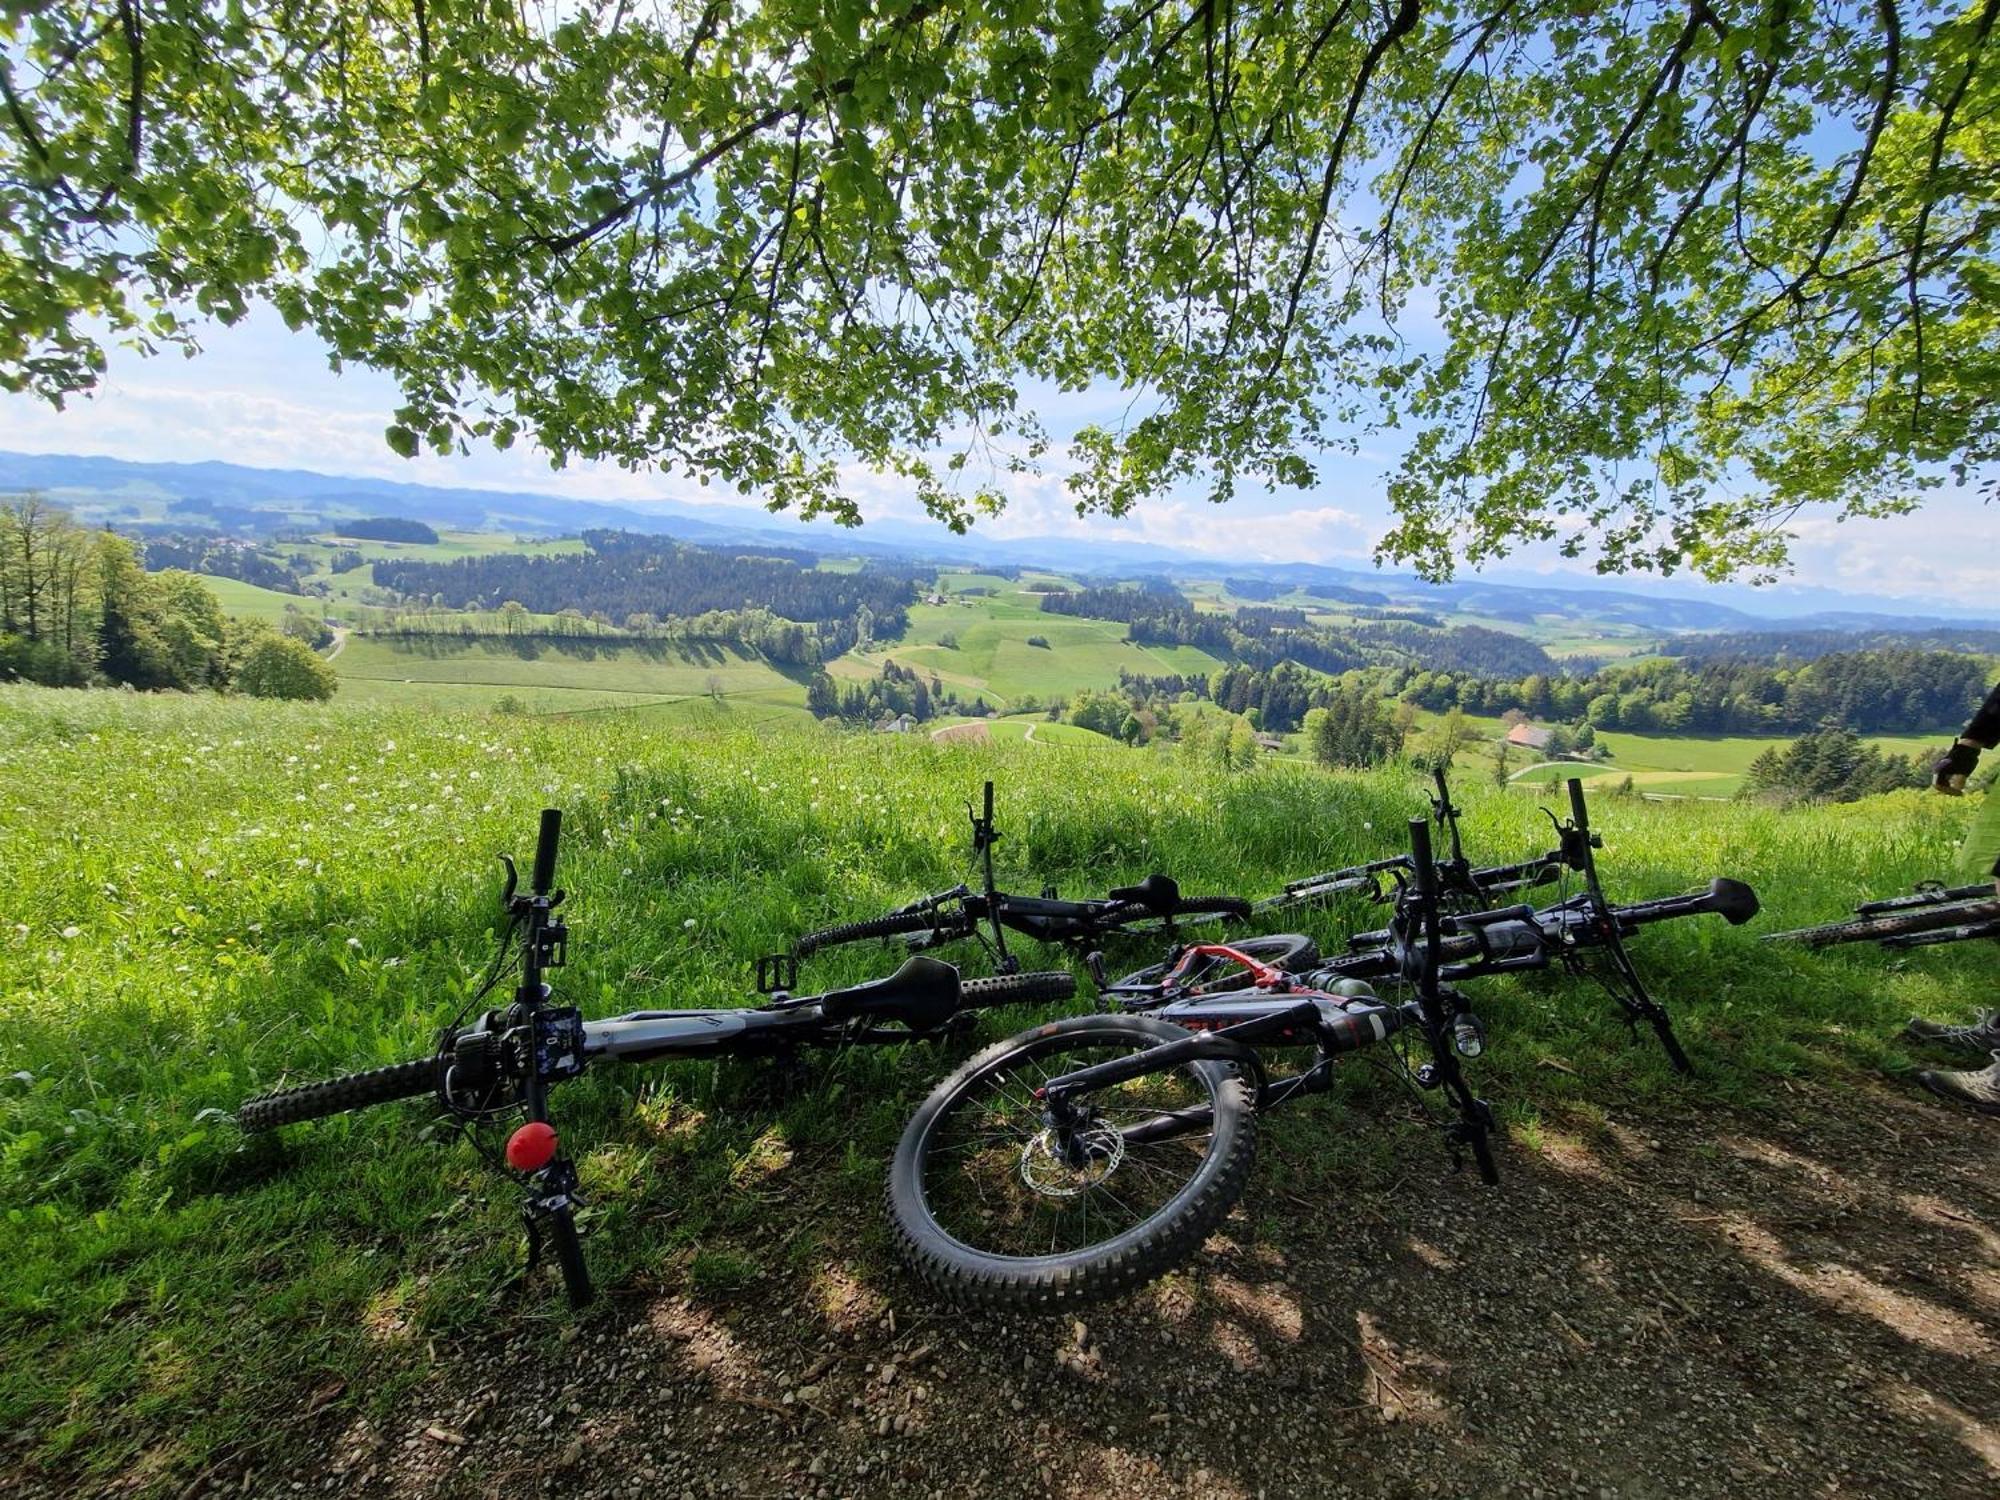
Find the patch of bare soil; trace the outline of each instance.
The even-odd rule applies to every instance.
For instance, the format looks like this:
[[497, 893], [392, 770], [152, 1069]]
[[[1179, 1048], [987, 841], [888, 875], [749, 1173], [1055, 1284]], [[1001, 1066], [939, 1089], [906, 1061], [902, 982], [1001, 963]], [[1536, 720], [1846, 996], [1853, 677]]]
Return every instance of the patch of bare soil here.
[[931, 738], [939, 742], [986, 743], [991, 740], [991, 730], [985, 722], [976, 720], [948, 726], [932, 731]]
[[[1331, 1201], [1308, 1201], [1261, 1171], [1238, 1212], [1190, 1269], [1124, 1303], [1065, 1318], [1009, 1319], [953, 1314], [896, 1271], [861, 1277], [837, 1262], [797, 1280], [775, 1273], [719, 1302], [665, 1290], [625, 1295], [562, 1341], [543, 1331], [457, 1345], [381, 1427], [356, 1419], [350, 1396], [310, 1412], [248, 1472], [223, 1467], [190, 1492], [464, 1497], [493, 1495], [649, 1496], [1453, 1497], [1980, 1497], [2000, 1489], [2000, 1128], [1886, 1090], [1797, 1093], [1783, 1116], [1697, 1111], [1688, 1105], [1507, 1144], [1499, 1189], [1444, 1172], [1441, 1149], [1413, 1133], [1402, 1179]], [[822, 1244], [862, 1243], [870, 1230], [859, 1207], [849, 1223], [823, 1224]]]

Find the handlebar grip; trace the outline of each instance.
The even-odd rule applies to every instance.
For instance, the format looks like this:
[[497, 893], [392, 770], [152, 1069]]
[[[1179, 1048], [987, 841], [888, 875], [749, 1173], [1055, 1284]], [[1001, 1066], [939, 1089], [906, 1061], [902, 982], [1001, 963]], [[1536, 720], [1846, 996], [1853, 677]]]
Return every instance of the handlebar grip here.
[[1416, 887], [1426, 898], [1435, 894], [1437, 881], [1428, 819], [1410, 819], [1409, 832]]
[[1580, 833], [1588, 834], [1588, 818], [1582, 780], [1574, 777], [1567, 780], [1567, 785], [1572, 817]]
[[547, 896], [553, 887], [562, 816], [561, 809], [549, 808], [542, 811], [531, 880], [531, 893], [536, 896]]

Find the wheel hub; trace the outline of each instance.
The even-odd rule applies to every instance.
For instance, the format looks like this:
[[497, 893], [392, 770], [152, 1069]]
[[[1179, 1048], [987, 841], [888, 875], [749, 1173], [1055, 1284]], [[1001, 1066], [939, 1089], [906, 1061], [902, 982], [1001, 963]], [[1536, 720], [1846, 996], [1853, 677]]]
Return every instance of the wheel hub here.
[[1042, 1197], [1072, 1198], [1101, 1184], [1119, 1167], [1126, 1150], [1122, 1133], [1100, 1121], [1068, 1132], [1067, 1146], [1053, 1126], [1045, 1128], [1024, 1145], [1020, 1168], [1022, 1179], [1029, 1189]]

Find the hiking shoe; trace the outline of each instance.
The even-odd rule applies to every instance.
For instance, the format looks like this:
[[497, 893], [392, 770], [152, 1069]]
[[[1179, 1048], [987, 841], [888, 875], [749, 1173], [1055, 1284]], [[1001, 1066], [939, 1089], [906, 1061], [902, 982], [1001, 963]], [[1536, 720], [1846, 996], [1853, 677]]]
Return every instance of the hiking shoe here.
[[1955, 1025], [1931, 1021], [1923, 1018], [1912, 1018], [1904, 1029], [1904, 1036], [1912, 1040], [1979, 1054], [1987, 1054], [2000, 1049], [2000, 1010], [1987, 1010], [1976, 1023]]
[[1923, 1071], [1916, 1074], [1918, 1082], [1940, 1097], [1970, 1106], [1983, 1113], [2000, 1116], [2000, 1049], [1993, 1053], [1994, 1062], [1986, 1068], [1976, 1071], [1941, 1072]]

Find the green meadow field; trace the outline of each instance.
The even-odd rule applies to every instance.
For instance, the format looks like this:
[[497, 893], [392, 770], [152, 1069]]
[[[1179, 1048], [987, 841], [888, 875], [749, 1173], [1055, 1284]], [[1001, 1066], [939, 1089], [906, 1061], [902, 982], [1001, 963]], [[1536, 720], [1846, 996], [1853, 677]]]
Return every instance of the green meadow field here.
[[[986, 776], [998, 781], [1002, 875], [1008, 885], [1083, 893], [1164, 869], [1191, 885], [1246, 893], [1399, 847], [1420, 779], [1405, 767], [1361, 776], [1273, 762], [1237, 777], [1038, 730], [1034, 743], [844, 734], [791, 718], [752, 727], [748, 699], [529, 719], [381, 702], [318, 706], [0, 687], [0, 862], [14, 900], [0, 929], [0, 1416], [23, 1472], [50, 1486], [177, 1494], [221, 1459], [247, 1462], [282, 1445], [287, 1421], [331, 1396], [351, 1415], [380, 1420], [484, 1319], [541, 1330], [552, 1351], [569, 1318], [545, 1282], [520, 1301], [499, 1300], [520, 1253], [513, 1192], [420, 1103], [245, 1138], [229, 1113], [246, 1096], [286, 1083], [417, 1056], [466, 1000], [492, 951], [501, 849], [526, 852], [539, 807], [569, 814], [560, 882], [570, 892], [571, 962], [559, 991], [587, 1012], [748, 1002], [750, 963], [800, 932], [948, 886], [971, 873], [961, 806]], [[1964, 809], [1912, 793], [1814, 812], [1597, 799], [1605, 873], [1616, 897], [1676, 892], [1724, 873], [1753, 881], [1768, 914], [1732, 931], [1711, 920], [1651, 929], [1636, 945], [1702, 1076], [1678, 1084], [1588, 986], [1545, 977], [1482, 988], [1492, 1035], [1476, 1070], [1518, 1145], [1603, 1120], [1606, 1106], [1757, 1107], [1806, 1079], [1836, 1090], [1909, 1067], [1895, 1027], [1911, 1011], [1952, 1012], [1991, 988], [1986, 954], [1841, 951], [1820, 958], [1759, 947], [1756, 931], [1828, 917], [1942, 869]], [[587, 1253], [613, 1298], [636, 1290], [730, 1306], [762, 1287], [907, 1291], [874, 1207], [907, 1111], [968, 1041], [815, 1059], [780, 1089], [771, 1068], [600, 1069], [557, 1097], [589, 1199]], [[1287, 1192], [1337, 1194], [1389, 1152], [1408, 1153], [1405, 1194], [1431, 1194], [1442, 1152], [1368, 1070], [1273, 1131], [1249, 1199], [1282, 1183]], [[1494, 859], [1548, 842], [1537, 799], [1468, 780], [1468, 839]], [[857, 949], [817, 965], [810, 986], [854, 981], [894, 956]], [[1310, 917], [1325, 943], [1374, 909]], [[1286, 1195], [1271, 1190], [1251, 1227], [1283, 1230]], [[983, 1037], [1028, 1017], [982, 1017]]]
[[[1555, 782], [1574, 775], [1588, 780], [1623, 779], [1629, 774], [1636, 788], [1653, 794], [1698, 797], [1733, 797], [1752, 761], [1766, 750], [1783, 748], [1792, 741], [1786, 736], [1721, 736], [1713, 737], [1645, 735], [1606, 730], [1598, 735], [1598, 744], [1611, 753], [1609, 761], [1592, 764], [1566, 763], [1527, 766], [1513, 774], [1518, 782]], [[1956, 730], [1944, 729], [1930, 736], [1868, 736], [1863, 738], [1886, 753], [1904, 755], [1926, 762], [1937, 755]], [[1476, 758], [1461, 756], [1461, 764], [1477, 769]], [[1490, 763], [1490, 748], [1480, 752]], [[1528, 752], [1514, 751], [1517, 761]]]
[[[1052, 580], [1031, 575], [1012, 581], [998, 575], [946, 572], [938, 580], [952, 602], [941, 605], [918, 604], [910, 609], [908, 629], [894, 642], [878, 642], [867, 652], [850, 653], [828, 665], [835, 678], [873, 678], [887, 660], [935, 674], [965, 697], [980, 693], [1002, 710], [1026, 695], [1042, 701], [1115, 685], [1121, 670], [1143, 675], [1210, 674], [1224, 663], [1197, 648], [1146, 646], [1127, 641], [1125, 624], [1042, 612], [1035, 586]], [[990, 590], [988, 594], [965, 596], [967, 587]], [[1046, 639], [1048, 646], [1030, 646], [1029, 637]], [[940, 644], [948, 636], [956, 646]]]
[[333, 661], [344, 695], [368, 702], [486, 708], [508, 697], [531, 713], [655, 706], [696, 696], [804, 707], [804, 688], [762, 657], [731, 646], [685, 647], [664, 642], [567, 640], [538, 637], [369, 636], [351, 635]]

